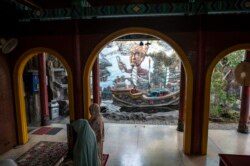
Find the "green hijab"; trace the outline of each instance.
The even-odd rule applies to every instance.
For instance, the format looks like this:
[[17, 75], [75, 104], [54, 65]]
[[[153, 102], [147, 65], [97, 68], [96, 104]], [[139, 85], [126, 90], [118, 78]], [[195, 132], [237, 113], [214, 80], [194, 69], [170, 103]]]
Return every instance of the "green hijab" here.
[[100, 166], [99, 160], [98, 157], [98, 153], [96, 137], [94, 132], [90, 126], [87, 120], [83, 119], [80, 119], [75, 121], [70, 125], [72, 125], [77, 134], [77, 137], [76, 142], [74, 146], [73, 153], [73, 162], [74, 166]]

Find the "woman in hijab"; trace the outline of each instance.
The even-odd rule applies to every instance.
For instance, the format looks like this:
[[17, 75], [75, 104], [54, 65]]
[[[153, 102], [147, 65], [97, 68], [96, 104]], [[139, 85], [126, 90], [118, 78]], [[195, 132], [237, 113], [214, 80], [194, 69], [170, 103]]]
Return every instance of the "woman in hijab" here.
[[76, 166], [100, 166], [98, 155], [98, 151], [95, 133], [94, 132], [86, 119], [80, 119], [75, 121], [71, 124], [73, 128], [77, 134], [77, 137], [76, 142], [74, 146], [73, 153], [73, 165]]
[[91, 103], [90, 109], [89, 107], [90, 111], [91, 117], [89, 121], [90, 126], [91, 126], [94, 131], [96, 135], [96, 138], [98, 146], [98, 154], [100, 161], [101, 165], [102, 163], [103, 148], [104, 136], [104, 124], [102, 116], [100, 113], [100, 108], [98, 104], [94, 103], [92, 105]]

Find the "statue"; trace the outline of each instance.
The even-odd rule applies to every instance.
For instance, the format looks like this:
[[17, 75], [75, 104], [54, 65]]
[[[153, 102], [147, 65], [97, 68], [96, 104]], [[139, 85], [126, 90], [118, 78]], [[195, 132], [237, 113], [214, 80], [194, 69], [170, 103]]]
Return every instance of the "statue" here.
[[89, 123], [92, 129], [94, 130], [96, 137], [98, 148], [98, 155], [101, 165], [102, 165], [103, 148], [104, 136], [104, 124], [102, 116], [100, 112], [100, 106], [98, 104], [94, 103], [89, 107], [90, 111], [91, 117], [89, 120]]

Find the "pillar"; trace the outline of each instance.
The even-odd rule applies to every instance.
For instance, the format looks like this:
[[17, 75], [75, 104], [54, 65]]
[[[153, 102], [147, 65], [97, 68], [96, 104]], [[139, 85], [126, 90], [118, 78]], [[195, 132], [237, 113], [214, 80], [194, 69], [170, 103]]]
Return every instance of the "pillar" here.
[[93, 81], [92, 79], [93, 85], [92, 85], [93, 87], [93, 103], [96, 103], [100, 105], [100, 84], [99, 69], [99, 57], [97, 57], [92, 69], [93, 78], [92, 76]]
[[[83, 98], [82, 91], [83, 93], [82, 86], [82, 75], [81, 68], [82, 70], [81, 63], [81, 57], [80, 52], [81, 54], [80, 47], [80, 40], [79, 29], [79, 25], [77, 21], [75, 23], [75, 34], [73, 42], [73, 47], [74, 47], [73, 51], [74, 55], [73, 58], [74, 66], [73, 75], [74, 101], [74, 115], [75, 115], [74, 119], [84, 118], [83, 103]], [[85, 117], [86, 119], [89, 117]], [[87, 111], [86, 109], [85, 111]]]
[[47, 85], [46, 82], [46, 53], [41, 53], [39, 54], [38, 55], [38, 61], [39, 79], [39, 86], [40, 98], [41, 116], [41, 126], [43, 126], [48, 125], [49, 119], [48, 101]]
[[197, 21], [199, 21], [200, 22], [199, 29], [197, 33], [197, 38], [196, 42], [197, 48], [195, 61], [194, 68], [194, 77], [193, 94], [193, 98], [192, 102], [193, 107], [192, 116], [192, 122], [191, 143], [191, 154], [200, 155], [202, 154], [202, 140], [203, 132], [208, 132], [202, 130], [203, 124], [204, 104], [205, 79], [205, 60], [206, 55], [205, 54], [205, 50], [206, 36], [205, 31], [203, 31], [203, 22], [205, 16], [201, 15]]
[[182, 131], [180, 132], [184, 131], [184, 118], [185, 102], [185, 78], [186, 80], [185, 75], [185, 71], [183, 65], [181, 65], [181, 72], [180, 87], [180, 91], [179, 112], [178, 122], [177, 131]]
[[[250, 86], [244, 86], [243, 84], [241, 94], [241, 103], [240, 118], [238, 128], [238, 132], [243, 133], [248, 133], [248, 127], [247, 125], [249, 117], [250, 103]], [[250, 51], [248, 50], [246, 50], [245, 58], [245, 62], [250, 62]]]

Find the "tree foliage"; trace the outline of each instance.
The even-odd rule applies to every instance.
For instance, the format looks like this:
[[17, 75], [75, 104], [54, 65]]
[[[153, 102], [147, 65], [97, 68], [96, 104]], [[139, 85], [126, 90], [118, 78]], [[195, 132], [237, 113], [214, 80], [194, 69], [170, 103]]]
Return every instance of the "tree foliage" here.
[[224, 111], [224, 112], [227, 111], [231, 110], [234, 105], [235, 105], [237, 100], [240, 100], [240, 90], [239, 85], [236, 84], [234, 80], [233, 70], [243, 59], [244, 53], [245, 55], [245, 50], [238, 50], [240, 51], [236, 51], [229, 54], [219, 61], [215, 67], [212, 75], [211, 84], [210, 106], [210, 114], [219, 114]]
[[[159, 52], [155, 52], [147, 55], [151, 57], [154, 63], [153, 64], [153, 73], [151, 74], [151, 78], [150, 82], [154, 84], [155, 85], [159, 86], [161, 84], [164, 88], [166, 85], [168, 72], [167, 68], [175, 70], [175, 67], [180, 64], [180, 62], [179, 57], [175, 53], [170, 56], [167, 55], [166, 52], [162, 51], [157, 51]], [[175, 71], [169, 71], [173, 73]]]

